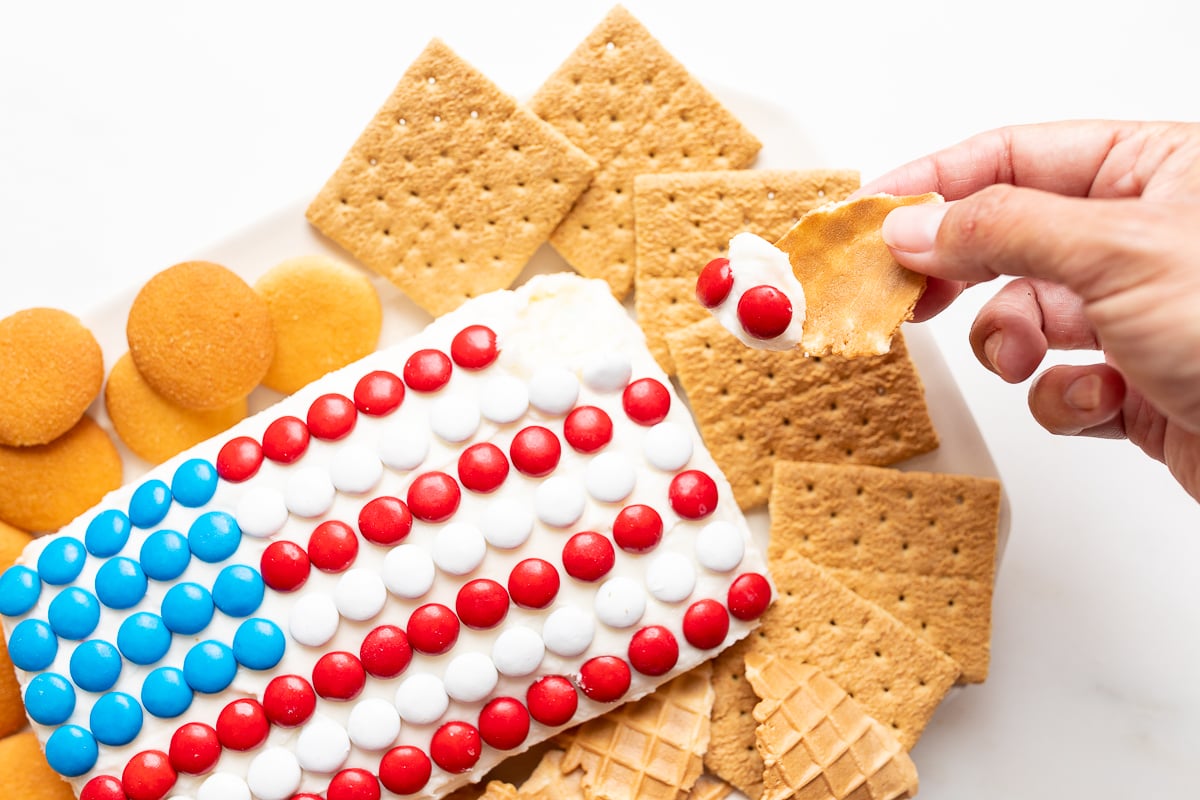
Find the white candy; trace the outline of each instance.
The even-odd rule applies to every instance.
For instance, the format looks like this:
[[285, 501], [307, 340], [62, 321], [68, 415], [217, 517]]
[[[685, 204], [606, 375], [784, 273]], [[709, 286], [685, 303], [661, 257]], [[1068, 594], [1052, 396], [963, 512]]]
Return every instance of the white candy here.
[[529, 382], [529, 401], [536, 408], [547, 414], [557, 416], [565, 414], [573, 408], [578, 397], [579, 389], [579, 381], [572, 372], [563, 367], [545, 366], [536, 369]]
[[473, 400], [460, 394], [448, 394], [437, 398], [431, 406], [429, 419], [431, 427], [435, 434], [448, 442], [457, 443], [465, 441], [475, 434], [481, 422], [479, 405]]
[[366, 750], [380, 750], [390, 747], [399, 735], [401, 727], [401, 719], [394, 705], [381, 698], [370, 698], [358, 702], [350, 713], [347, 725], [349, 738], [356, 747]]
[[255, 756], [248, 767], [246, 783], [250, 792], [260, 800], [288, 800], [299, 788], [302, 776], [301, 768], [296, 757], [290, 749], [276, 746], [267, 748]]
[[491, 654], [494, 665], [501, 674], [511, 677], [521, 677], [533, 673], [541, 663], [545, 654], [545, 646], [540, 636], [531, 629], [523, 627], [513, 627], [505, 630], [495, 639]]
[[197, 791], [197, 800], [251, 800], [251, 791], [244, 780], [240, 777], [231, 773], [217, 772], [206, 778]]
[[527, 505], [511, 498], [498, 497], [494, 499], [489, 499], [486, 512], [480, 521], [482, 533], [488, 544], [499, 549], [514, 549], [525, 543], [533, 529], [534, 517]]
[[335, 494], [335, 490], [327, 472], [323, 468], [303, 466], [290, 472], [285, 485], [284, 496], [285, 502], [290, 512], [300, 517], [311, 518], [324, 514], [331, 507]]
[[593, 457], [587, 464], [585, 471], [585, 485], [589, 494], [598, 501], [614, 503], [623, 500], [631, 494], [636, 482], [636, 473], [623, 454], [616, 452], [604, 452]]
[[570, 658], [582, 654], [592, 642], [595, 634], [595, 615], [573, 606], [562, 606], [553, 611], [546, 619], [543, 625], [542, 635], [546, 648], [557, 655]]
[[740, 564], [744, 556], [745, 544], [742, 532], [728, 521], [718, 520], [707, 524], [698, 534], [695, 543], [696, 560], [707, 569], [717, 572], [729, 572]]
[[387, 590], [382, 579], [374, 569], [356, 568], [347, 571], [340, 576], [334, 591], [334, 602], [341, 616], [354, 621], [365, 621], [375, 616], [383, 609], [387, 596]]
[[651, 557], [645, 573], [646, 586], [651, 595], [662, 602], [671, 603], [679, 602], [689, 597], [695, 589], [696, 575], [692, 560], [678, 553], [661, 552]]
[[534, 504], [537, 517], [545, 524], [553, 527], [564, 528], [572, 525], [582, 516], [586, 500], [584, 492], [577, 479], [565, 476], [553, 476], [542, 481], [535, 490]]
[[311, 646], [321, 646], [328, 642], [336, 633], [340, 619], [338, 609], [333, 600], [328, 595], [310, 592], [297, 598], [289, 615], [289, 631], [293, 639], [301, 644]]
[[330, 466], [330, 474], [333, 485], [339, 491], [349, 493], [360, 494], [371, 490], [382, 478], [383, 466], [379, 458], [373, 450], [357, 443], [347, 443], [341, 445], [334, 454]]
[[349, 756], [351, 744], [348, 735], [344, 729], [330, 718], [317, 714], [302, 728], [295, 744], [295, 754], [299, 764], [303, 770], [320, 773], [333, 773], [341, 767]]
[[609, 579], [600, 586], [595, 595], [594, 606], [597, 617], [606, 624], [618, 628], [626, 628], [638, 622], [645, 612], [646, 600], [645, 592], [633, 579], [621, 576]]
[[429, 673], [417, 673], [407, 678], [398, 686], [395, 696], [395, 705], [401, 718], [406, 722], [419, 725], [435, 722], [445, 714], [449, 704], [449, 698], [441, 680]]
[[379, 441], [379, 456], [384, 465], [396, 470], [412, 470], [419, 466], [429, 454], [430, 436], [427, 429], [412, 422], [396, 420], [385, 426]]
[[385, 557], [382, 568], [382, 575], [385, 586], [392, 594], [405, 599], [416, 599], [425, 595], [431, 589], [436, 573], [434, 562], [425, 548], [414, 544], [403, 544], [392, 549]]
[[482, 563], [487, 551], [487, 543], [482, 532], [475, 525], [464, 522], [449, 522], [436, 533], [432, 548], [432, 557], [435, 564], [443, 571], [453, 575], [464, 575], [470, 573]]
[[631, 364], [627, 356], [617, 352], [605, 351], [590, 354], [585, 361], [582, 371], [583, 382], [596, 392], [614, 392], [623, 390], [629, 382], [632, 372]]
[[475, 652], [468, 652], [454, 658], [446, 668], [444, 679], [446, 693], [455, 700], [468, 703], [478, 702], [488, 696], [496, 686], [498, 679], [497, 670], [493, 662], [486, 654]]
[[528, 389], [522, 381], [511, 375], [499, 375], [489, 379], [483, 387], [480, 396], [480, 410], [483, 417], [492, 422], [502, 424], [513, 422], [523, 417], [528, 409], [530, 399]]
[[242, 532], [249, 536], [265, 538], [279, 531], [288, 520], [288, 510], [281, 492], [265, 486], [253, 486], [248, 488], [237, 502], [234, 515]]
[[683, 468], [691, 459], [693, 452], [693, 440], [690, 434], [675, 422], [663, 421], [650, 428], [643, 441], [643, 453], [647, 461], [653, 466], [665, 472], [674, 472]]

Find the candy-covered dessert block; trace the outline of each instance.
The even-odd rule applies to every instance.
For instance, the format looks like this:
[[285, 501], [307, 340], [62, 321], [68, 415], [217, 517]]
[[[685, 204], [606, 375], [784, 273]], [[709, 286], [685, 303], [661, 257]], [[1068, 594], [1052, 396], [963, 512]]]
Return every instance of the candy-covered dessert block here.
[[36, 540], [0, 579], [0, 612], [27, 709], [50, 763], [88, 800], [164, 798], [285, 800], [298, 792], [322, 793], [328, 799], [442, 795], [546, 737], [648, 692], [745, 636], [773, 598], [764, 557], [755, 547], [726, 480], [702, 444], [690, 416], [647, 350], [641, 333], [603, 283], [563, 274], [472, 300], [407, 342], [353, 363], [118, 490], [54, 536]]

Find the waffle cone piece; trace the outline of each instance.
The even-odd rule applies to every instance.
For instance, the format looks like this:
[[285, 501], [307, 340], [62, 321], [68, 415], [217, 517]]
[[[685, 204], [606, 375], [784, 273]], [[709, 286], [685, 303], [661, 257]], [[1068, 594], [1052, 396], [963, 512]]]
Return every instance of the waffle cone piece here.
[[565, 754], [562, 750], [552, 749], [547, 751], [529, 776], [519, 787], [517, 796], [521, 800], [581, 800], [585, 797], [582, 786], [582, 772], [578, 770], [563, 770], [562, 765]]
[[748, 653], [745, 660], [745, 675], [762, 701], [752, 711], [757, 722], [756, 747], [764, 763], [762, 800], [782, 800], [794, 797], [800, 800], [899, 800], [916, 795], [918, 784], [916, 767], [898, 740], [886, 728], [867, 714], [847, 693], [814, 666], [759, 653]]
[[560, 766], [564, 774], [582, 766], [584, 796], [590, 800], [677, 800], [686, 796], [703, 770], [702, 758], [707, 748], [710, 734], [710, 718], [714, 697], [711, 662], [705, 662], [698, 667], [673, 679], [645, 697], [585, 723], [566, 735], [567, 749]]

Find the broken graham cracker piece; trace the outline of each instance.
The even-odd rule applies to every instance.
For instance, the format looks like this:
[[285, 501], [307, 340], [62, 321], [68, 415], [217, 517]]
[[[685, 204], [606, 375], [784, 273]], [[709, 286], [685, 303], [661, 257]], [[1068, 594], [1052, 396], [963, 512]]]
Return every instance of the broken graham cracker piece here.
[[708, 261], [726, 254], [731, 236], [746, 230], [773, 241], [787, 232], [803, 214], [822, 204], [843, 199], [859, 186], [859, 173], [848, 170], [727, 170], [637, 175], [635, 180], [634, 205], [636, 232], [636, 312], [652, 353], [668, 373], [674, 372], [665, 334], [706, 318], [710, 313], [696, 300], [695, 287], [698, 274]]
[[996, 480], [972, 476], [913, 472], [867, 466], [785, 462], [776, 462], [770, 508], [772, 522], [771, 559], [785, 569], [795, 555], [811, 559], [853, 590], [884, 608], [961, 665], [963, 682], [983, 682], [988, 672], [992, 592], [996, 558], [1001, 485]]
[[793, 272], [803, 287], [806, 309], [801, 346], [810, 355], [834, 354], [851, 357], [886, 353], [902, 322], [911, 319], [913, 310], [925, 287], [925, 277], [899, 266], [882, 240], [881, 229], [886, 214], [898, 206], [943, 202], [939, 193], [911, 196], [874, 195], [840, 203], [833, 203], [808, 212], [774, 244], [787, 253]]
[[560, 767], [565, 773], [582, 766], [584, 794], [591, 800], [675, 800], [687, 794], [703, 770], [703, 757], [710, 739], [710, 717], [714, 701], [712, 661], [707, 661], [658, 688], [652, 693], [587, 722], [567, 734], [563, 739], [569, 743]]
[[746, 348], [712, 317], [666, 336], [678, 375], [707, 446], [731, 483], [740, 506], [745, 510], [765, 503], [769, 496], [775, 459], [888, 465], [937, 448], [938, 441], [924, 397], [923, 386], [900, 335], [890, 353], [865, 359], [807, 358], [797, 350], [776, 352]]
[[749, 653], [745, 662], [745, 676], [761, 700], [752, 711], [756, 722], [756, 749], [764, 763], [762, 800], [783, 800], [794, 797], [816, 800], [899, 800], [917, 795], [918, 779], [915, 764], [893, 734], [865, 712], [844, 690], [815, 667], [770, 655]]
[[581, 274], [606, 280], [616, 297], [623, 298], [633, 286], [635, 262], [634, 207], [634, 177], [646, 173], [739, 168], [750, 165], [762, 144], [690, 74], [627, 10], [617, 5], [539, 89], [529, 103], [530, 109], [562, 132], [600, 164], [594, 180], [549, 239], [556, 250]]
[[432, 315], [451, 311], [468, 298], [509, 286], [590, 181], [596, 163], [553, 128], [522, 107], [436, 38], [415, 60], [307, 210], [308, 221], [362, 263], [390, 280]]

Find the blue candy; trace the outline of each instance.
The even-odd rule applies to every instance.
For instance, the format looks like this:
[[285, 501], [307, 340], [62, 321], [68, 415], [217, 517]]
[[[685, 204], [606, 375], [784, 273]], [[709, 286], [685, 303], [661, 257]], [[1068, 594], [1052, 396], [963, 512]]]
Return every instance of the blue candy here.
[[261, 575], [254, 569], [245, 565], [236, 564], [224, 568], [218, 575], [213, 585], [212, 596], [216, 607], [226, 614], [233, 617], [245, 617], [257, 610], [263, 600], [265, 588]]
[[158, 718], [174, 718], [184, 713], [191, 705], [193, 698], [193, 691], [187, 683], [183, 671], [174, 667], [160, 667], [150, 672], [143, 682], [141, 693], [141, 700], [147, 712]]
[[76, 777], [90, 771], [96, 763], [98, 756], [98, 747], [95, 739], [89, 731], [77, 725], [64, 725], [53, 732], [45, 742], [45, 755], [50, 767], [60, 774], [67, 777]]
[[141, 706], [135, 698], [123, 692], [110, 692], [101, 696], [94, 705], [90, 713], [89, 724], [94, 738], [100, 743], [112, 746], [125, 745], [134, 739], [141, 730], [143, 723], [143, 714]]
[[27, 686], [24, 697], [25, 705], [29, 715], [34, 721], [47, 726], [59, 725], [69, 719], [75, 708], [76, 697], [73, 685], [63, 676], [57, 673], [47, 672], [36, 675]]
[[96, 515], [89, 524], [84, 539], [87, 550], [94, 556], [105, 558], [115, 555], [121, 551], [128, 540], [131, 529], [131, 522], [127, 515], [116, 509], [108, 509]]
[[129, 502], [128, 513], [129, 518], [133, 525], [140, 528], [149, 528], [155, 526], [164, 519], [171, 505], [171, 494], [167, 484], [157, 478], [142, 483], [134, 492]]
[[84, 642], [77, 646], [70, 658], [69, 666], [72, 679], [77, 686], [89, 692], [103, 692], [111, 689], [119, 677], [122, 667], [122, 658], [117, 649], [109, 642], [99, 639], [92, 639]]
[[37, 567], [40, 578], [47, 583], [55, 585], [65, 585], [75, 580], [83, 569], [87, 554], [83, 544], [77, 539], [67, 536], [60, 536], [49, 541], [39, 557]]
[[40, 596], [41, 584], [37, 572], [25, 566], [12, 566], [0, 576], [0, 614], [8, 616], [19, 616], [25, 614], [35, 606]]
[[191, 553], [186, 538], [176, 531], [163, 529], [151, 534], [142, 545], [139, 557], [143, 571], [150, 578], [160, 581], [170, 581], [180, 576], [190, 563]]
[[171, 490], [176, 501], [187, 507], [200, 507], [210, 501], [216, 491], [218, 476], [215, 467], [208, 461], [201, 459], [191, 459], [181, 464], [172, 477]]
[[63, 590], [51, 602], [48, 609], [48, 620], [55, 633], [60, 637], [73, 640], [83, 640], [96, 629], [100, 616], [100, 604], [93, 594], [79, 587], [73, 586]]
[[8, 643], [8, 650], [11, 661], [18, 668], [33, 672], [44, 670], [54, 661], [58, 650], [58, 640], [49, 625], [40, 620], [26, 619], [18, 624], [13, 630]]
[[206, 640], [192, 647], [185, 657], [183, 669], [185, 680], [197, 692], [212, 694], [223, 691], [232, 682], [237, 670], [237, 663], [231, 648], [214, 640]]
[[139, 563], [127, 557], [117, 557], [109, 560], [101, 566], [97, 572], [95, 580], [96, 595], [105, 606], [120, 610], [133, 607], [144, 597], [147, 589], [147, 579]]
[[127, 618], [120, 626], [117, 636], [117, 646], [124, 657], [134, 663], [144, 665], [156, 663], [165, 655], [171, 643], [172, 634], [162, 618], [150, 612], [139, 612]]
[[164, 596], [161, 606], [161, 615], [168, 629], [175, 633], [189, 635], [197, 633], [206, 628], [212, 618], [214, 611], [213, 599], [208, 590], [195, 583], [188, 582], [175, 585]]
[[188, 535], [189, 546], [193, 554], [201, 560], [210, 563], [217, 563], [231, 557], [240, 544], [241, 532], [235, 519], [227, 513], [214, 511], [203, 514], [196, 519], [189, 528]]
[[285, 636], [278, 626], [268, 620], [260, 618], [252, 618], [242, 623], [235, 634], [233, 641], [233, 653], [238, 663], [252, 670], [264, 670], [274, 668], [282, 658], [286, 644]]

